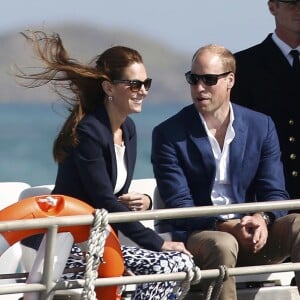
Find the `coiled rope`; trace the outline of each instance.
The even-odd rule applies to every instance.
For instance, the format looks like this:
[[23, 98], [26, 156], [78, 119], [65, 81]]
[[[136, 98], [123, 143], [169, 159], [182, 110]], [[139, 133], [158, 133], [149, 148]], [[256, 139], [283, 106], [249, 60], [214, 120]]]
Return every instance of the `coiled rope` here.
[[223, 285], [223, 281], [227, 279], [228, 277], [228, 270], [226, 266], [224, 265], [220, 265], [219, 268], [219, 275], [216, 280], [213, 281], [210, 285], [207, 293], [206, 300], [217, 300], [219, 297]]
[[[95, 282], [98, 276], [98, 269], [99, 265], [103, 262], [103, 258], [104, 248], [106, 240], [108, 234], [107, 230], [108, 220], [108, 212], [104, 209], [96, 209], [94, 215], [94, 221], [92, 225], [91, 224], [90, 234], [88, 242], [88, 250], [86, 254], [86, 268], [84, 278], [85, 280], [81, 297], [82, 300], [97, 300], [95, 290]], [[201, 272], [199, 267], [195, 266], [189, 269], [186, 273], [187, 273], [186, 277], [178, 288], [178, 294], [181, 288], [180, 295], [177, 300], [184, 299], [188, 292], [191, 284], [196, 284], [200, 282], [201, 276]], [[210, 298], [206, 299], [210, 300]]]
[[182, 290], [180, 295], [177, 300], [181, 300], [185, 298], [190, 289], [190, 285], [193, 285], [199, 283], [201, 279], [201, 272], [199, 267], [195, 266], [194, 267], [188, 270], [187, 273], [186, 278], [182, 281], [181, 286], [181, 290]]
[[108, 212], [104, 209], [96, 209], [94, 215], [95, 215], [93, 223], [90, 230], [90, 236], [88, 242], [88, 250], [86, 254], [86, 268], [84, 278], [85, 280], [83, 290], [81, 296], [81, 300], [97, 300], [95, 290], [95, 281], [98, 276], [98, 270], [99, 264], [103, 262], [104, 247], [108, 233], [107, 234], [108, 216], [107, 218]]

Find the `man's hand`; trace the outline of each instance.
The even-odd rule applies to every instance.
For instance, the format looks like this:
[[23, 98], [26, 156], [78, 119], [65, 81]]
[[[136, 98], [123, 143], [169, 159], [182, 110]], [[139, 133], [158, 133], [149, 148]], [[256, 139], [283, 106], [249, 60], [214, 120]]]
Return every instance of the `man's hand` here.
[[265, 245], [267, 241], [268, 235], [268, 230], [267, 225], [263, 217], [260, 213], [256, 213], [251, 216], [246, 216], [241, 219], [241, 226], [245, 227], [246, 230], [252, 232], [252, 251], [255, 253], [259, 252]]
[[218, 224], [217, 226], [217, 230], [230, 233], [235, 237], [242, 248], [251, 252], [256, 253], [262, 249], [266, 243], [268, 236], [268, 231], [266, 223], [261, 214], [258, 213], [251, 216], [245, 216], [241, 219], [235, 219], [226, 221]]

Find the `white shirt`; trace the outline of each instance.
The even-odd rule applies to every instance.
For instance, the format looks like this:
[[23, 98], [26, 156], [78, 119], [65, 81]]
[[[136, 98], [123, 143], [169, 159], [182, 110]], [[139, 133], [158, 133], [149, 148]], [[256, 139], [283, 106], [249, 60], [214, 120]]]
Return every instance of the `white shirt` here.
[[[210, 144], [214, 155], [216, 166], [216, 174], [211, 194], [211, 198], [213, 205], [226, 205], [230, 204], [235, 203], [232, 190], [230, 179], [230, 167], [229, 162], [230, 150], [230, 144], [235, 137], [235, 133], [234, 129], [232, 125], [234, 118], [232, 107], [230, 102], [230, 120], [226, 131], [223, 149], [221, 150], [220, 146], [215, 137], [211, 134], [202, 115], [199, 113], [201, 119], [209, 139]], [[229, 214], [227, 215], [222, 215], [222, 218], [227, 219], [231, 219], [235, 217], [235, 214]]]
[[[292, 48], [280, 39], [275, 32], [272, 34], [272, 38], [274, 42], [279, 48], [282, 52], [292, 67], [293, 62], [293, 58], [291, 54], [290, 53], [291, 50], [293, 50], [293, 48]], [[300, 46], [299, 44], [298, 47], [294, 49], [299, 51], [300, 54]]]
[[122, 188], [124, 185], [126, 181], [127, 175], [127, 170], [124, 156], [126, 147], [125, 146], [123, 142], [122, 145], [115, 144], [114, 146], [115, 150], [117, 167], [117, 175], [116, 184], [114, 190], [114, 194], [118, 193]]

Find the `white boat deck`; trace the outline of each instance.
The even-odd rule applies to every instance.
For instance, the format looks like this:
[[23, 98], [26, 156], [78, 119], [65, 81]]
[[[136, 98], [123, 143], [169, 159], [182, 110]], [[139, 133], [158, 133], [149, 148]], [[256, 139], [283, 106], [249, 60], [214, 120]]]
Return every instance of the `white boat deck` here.
[[[36, 260], [36, 253], [28, 251], [18, 241], [0, 256], [0, 286], [0, 300], [18, 300], [29, 293], [37, 294], [37, 299], [49, 300], [80, 299], [84, 280], [79, 280], [75, 282], [63, 281], [54, 281], [53, 267], [58, 258], [56, 254], [61, 252], [61, 243], [59, 251], [54, 249], [59, 238], [58, 227], [67, 226], [91, 225], [94, 219], [92, 215], [82, 215], [69, 217], [58, 217], [54, 216], [50, 218], [9, 221], [0, 221], [0, 233], [10, 230], [23, 230], [27, 228], [39, 228], [43, 227], [48, 229], [46, 248], [48, 252], [43, 262], [43, 271], [48, 274], [42, 276], [40, 282], [32, 283], [26, 283], [32, 267]], [[238, 296], [239, 300], [299, 300], [300, 297], [296, 287], [289, 284], [294, 276], [293, 271], [300, 270], [300, 264], [284, 263], [275, 265], [234, 268], [228, 270], [229, 276], [237, 276]], [[131, 190], [141, 190], [150, 195], [154, 202], [154, 210], [140, 213], [120, 213], [108, 214], [108, 223], [142, 220], [145, 225], [154, 229], [156, 220], [167, 218], [171, 216], [190, 217], [197, 215], [213, 215], [217, 213], [238, 212], [263, 211], [272, 208], [272, 210], [287, 208], [300, 208], [300, 200], [292, 200], [273, 203], [260, 203], [255, 205], [247, 204], [222, 207], [214, 207], [186, 209], [178, 209], [172, 210], [162, 209], [154, 178], [132, 180]], [[30, 187], [27, 183], [13, 182], [0, 182], [0, 210], [22, 199], [42, 195], [50, 195], [53, 185]], [[123, 300], [130, 300], [130, 294], [134, 289], [134, 284], [142, 281], [163, 280], [184, 280], [186, 273], [177, 273], [175, 274], [162, 274], [162, 278], [155, 275], [155, 279], [146, 276], [140, 280], [138, 276], [126, 276], [115, 278], [97, 278], [95, 286], [126, 284], [127, 289], [123, 296]], [[202, 270], [202, 278], [215, 278], [219, 276], [219, 270]], [[201, 299], [201, 293], [192, 287], [186, 299], [191, 300]], [[129, 244], [133, 242], [120, 234], [119, 239], [122, 244]], [[21, 274], [18, 278], [2, 279], [7, 274]]]

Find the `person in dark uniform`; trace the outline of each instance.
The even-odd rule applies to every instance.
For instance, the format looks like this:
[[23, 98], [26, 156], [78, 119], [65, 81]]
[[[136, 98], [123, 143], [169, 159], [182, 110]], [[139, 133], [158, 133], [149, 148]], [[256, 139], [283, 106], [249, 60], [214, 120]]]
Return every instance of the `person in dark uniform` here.
[[[250, 108], [270, 115], [275, 123], [278, 132], [282, 153], [282, 157], [286, 182], [286, 187], [291, 199], [300, 199], [300, 114], [299, 110], [300, 94], [300, 84], [299, 61], [299, 52], [291, 51], [294, 50], [300, 51], [300, 0], [269, 0], [268, 5], [269, 9], [275, 20], [276, 27], [274, 32], [269, 34], [265, 40], [261, 43], [245, 50], [235, 53], [237, 65], [236, 80], [235, 84], [232, 90], [232, 101]], [[293, 59], [294, 52], [296, 53], [295, 58], [295, 64]]]

